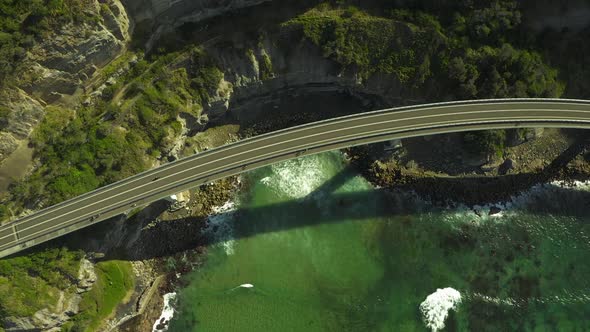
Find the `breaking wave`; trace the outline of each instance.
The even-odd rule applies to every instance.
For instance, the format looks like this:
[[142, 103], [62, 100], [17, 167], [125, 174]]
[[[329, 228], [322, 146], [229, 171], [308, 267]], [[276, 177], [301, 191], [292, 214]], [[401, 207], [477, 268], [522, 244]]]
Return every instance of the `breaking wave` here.
[[234, 236], [234, 217], [236, 210], [235, 203], [232, 201], [228, 201], [221, 206], [213, 208], [213, 213], [208, 217], [207, 224], [202, 233], [219, 245], [223, 247], [224, 251], [227, 255], [233, 255], [235, 243]]
[[507, 298], [500, 298], [488, 296], [480, 293], [473, 293], [465, 296], [466, 300], [475, 301], [479, 301], [500, 306], [506, 306], [520, 308], [525, 308], [532, 304], [557, 304], [565, 306], [579, 304], [586, 304], [590, 303], [590, 296], [588, 290], [575, 292], [567, 290], [562, 290], [562, 293], [557, 295], [552, 295], [541, 297], [532, 297], [524, 299], [518, 299], [509, 297]]
[[152, 328], [152, 332], [164, 332], [168, 330], [168, 325], [174, 315], [174, 309], [172, 304], [176, 297], [176, 293], [172, 292], [173, 293], [168, 293], [163, 296], [164, 305], [160, 316], [154, 323]]
[[422, 314], [424, 322], [429, 329], [433, 332], [436, 332], [444, 329], [446, 319], [450, 310], [456, 310], [457, 306], [462, 302], [461, 294], [453, 288], [448, 287], [443, 289], [439, 289], [434, 293], [430, 294], [420, 305], [420, 310]]
[[315, 191], [319, 187], [327, 180], [326, 175], [326, 168], [330, 166], [325, 164], [327, 158], [323, 158], [319, 155], [309, 156], [290, 160], [277, 164], [271, 166], [272, 175], [261, 180], [265, 184], [282, 196], [298, 199], [303, 198]]
[[544, 212], [551, 215], [551, 211], [562, 211], [565, 209], [576, 209], [583, 208], [586, 203], [582, 201], [585, 197], [579, 196], [580, 192], [590, 192], [590, 181], [583, 182], [577, 181], [568, 183], [557, 181], [548, 183], [537, 184], [521, 194], [511, 197], [510, 201], [479, 205], [470, 206], [463, 205], [448, 207], [446, 213], [445, 221], [452, 223], [461, 223], [468, 221], [475, 225], [479, 225], [491, 221], [501, 222], [524, 211], [531, 211]]

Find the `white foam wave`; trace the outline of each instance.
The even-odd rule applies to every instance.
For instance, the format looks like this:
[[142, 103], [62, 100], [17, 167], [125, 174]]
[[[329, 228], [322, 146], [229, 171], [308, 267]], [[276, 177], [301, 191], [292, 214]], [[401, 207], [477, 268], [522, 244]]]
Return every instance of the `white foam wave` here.
[[510, 298], [512, 297], [504, 298], [500, 298], [488, 296], [480, 293], [473, 293], [465, 296], [466, 299], [471, 300], [478, 300], [487, 303], [505, 306], [524, 308], [533, 303], [540, 304], [556, 304], [563, 305], [586, 304], [590, 303], [590, 296], [588, 290], [575, 292], [564, 289], [562, 294], [546, 296], [544, 297], [533, 297], [522, 299]]
[[271, 177], [269, 176], [263, 178], [259, 181], [262, 183], [267, 186], [270, 185], [271, 181]]
[[507, 298], [503, 299], [495, 297], [488, 296], [480, 293], [474, 293], [467, 296], [466, 297], [467, 299], [472, 300], [478, 300], [487, 303], [498, 305], [511, 306], [511, 307], [516, 306], [520, 306], [520, 302], [515, 299], [511, 298]]
[[[525, 192], [520, 195], [511, 197], [511, 206], [516, 207], [526, 207], [536, 202], [541, 202], [548, 207], [553, 205], [557, 210], [563, 205], [562, 202], [575, 201], [576, 197], [579, 197], [578, 193], [582, 191], [590, 192], [590, 181], [583, 182], [579, 181], [568, 182], [554, 181], [553, 182], [535, 185]], [[563, 191], [563, 188], [569, 188], [569, 191]]]
[[246, 289], [253, 289], [254, 287], [254, 285], [249, 283], [244, 283], [246, 284], [242, 284], [230, 289], [228, 292], [231, 292], [241, 288]]
[[213, 207], [213, 213], [208, 217], [207, 226], [203, 229], [203, 233], [207, 236], [211, 237], [213, 240], [223, 247], [224, 251], [227, 255], [233, 255], [235, 245], [234, 234], [233, 219], [235, 212], [235, 203], [231, 201], [228, 201], [221, 206]]
[[434, 332], [441, 330], [445, 327], [445, 321], [451, 309], [455, 310], [462, 300], [461, 295], [457, 290], [449, 287], [443, 289], [439, 289], [434, 293], [430, 294], [420, 305], [420, 310], [423, 316], [423, 319], [426, 326]]
[[168, 326], [170, 321], [174, 315], [174, 309], [172, 304], [176, 297], [176, 293], [172, 292], [173, 293], [168, 293], [163, 296], [164, 306], [162, 312], [160, 316], [153, 325], [152, 332], [163, 332], [168, 330]]
[[[463, 223], [469, 221], [475, 225], [480, 225], [488, 221], [502, 221], [509, 217], [519, 213], [522, 209], [532, 207], [536, 202], [540, 202], [546, 207], [555, 205], [556, 210], [563, 208], [563, 201], [572, 201], [576, 198], [577, 192], [584, 191], [590, 191], [590, 181], [583, 182], [579, 181], [568, 182], [555, 181], [550, 183], [538, 184], [533, 186], [526, 191], [518, 195], [511, 197], [509, 201], [493, 203], [484, 205], [475, 205], [470, 207], [462, 204], [457, 206], [447, 207], [448, 213], [445, 214], [445, 220], [450, 223]], [[562, 188], [568, 188], [573, 189], [568, 192], [563, 192]], [[489, 213], [494, 210], [495, 213]]]
[[302, 198], [310, 194], [322, 184], [326, 179], [325, 171], [321, 165], [322, 159], [315, 155], [291, 160], [270, 166], [273, 174], [269, 179], [265, 180], [265, 184], [269, 185], [279, 193], [286, 195], [291, 198]]

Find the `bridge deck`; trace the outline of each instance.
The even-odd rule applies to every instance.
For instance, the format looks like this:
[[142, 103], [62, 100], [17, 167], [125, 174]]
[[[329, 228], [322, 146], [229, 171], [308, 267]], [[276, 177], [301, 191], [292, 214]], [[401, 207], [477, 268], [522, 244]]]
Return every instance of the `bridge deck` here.
[[[321, 121], [270, 133], [241, 141], [185, 158], [139, 174], [61, 203], [0, 227], [0, 258], [23, 249], [80, 229], [130, 210], [137, 205], [143, 205], [198, 185], [277, 162], [297, 157], [303, 154], [312, 154], [352, 146], [394, 139], [461, 131], [521, 127], [565, 127], [590, 129], [590, 101], [545, 99], [510, 99], [471, 101], [431, 104], [388, 109]], [[13, 232], [13, 227], [18, 232], [18, 240]]]

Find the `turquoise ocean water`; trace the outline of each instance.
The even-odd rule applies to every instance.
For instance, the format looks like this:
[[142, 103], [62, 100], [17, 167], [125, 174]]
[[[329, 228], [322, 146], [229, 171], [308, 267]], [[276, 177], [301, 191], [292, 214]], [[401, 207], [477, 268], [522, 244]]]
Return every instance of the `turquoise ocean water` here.
[[590, 190], [585, 186], [562, 188], [557, 185], [539, 186], [513, 200], [500, 215], [489, 216], [484, 206], [480, 216], [468, 208], [435, 208], [410, 193], [388, 193], [372, 186], [352, 170], [338, 151], [289, 161], [251, 172], [242, 176], [243, 188], [234, 201], [229, 202], [211, 217], [208, 235], [212, 241], [204, 266], [186, 277], [187, 286], [178, 291], [175, 314], [168, 331], [517, 331], [590, 331]]

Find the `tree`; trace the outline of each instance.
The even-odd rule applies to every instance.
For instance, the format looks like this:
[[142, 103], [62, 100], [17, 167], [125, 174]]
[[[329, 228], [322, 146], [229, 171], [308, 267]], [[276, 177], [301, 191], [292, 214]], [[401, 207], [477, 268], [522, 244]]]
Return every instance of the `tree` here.
[[454, 57], [449, 63], [449, 76], [450, 78], [462, 83], [467, 79], [467, 70], [464, 62], [462, 58], [458, 57]]
[[499, 157], [502, 153], [504, 148], [506, 137], [505, 130], [487, 130], [485, 131], [479, 131], [469, 132], [464, 135], [464, 143], [467, 150], [468, 151], [475, 154], [484, 152], [488, 159], [494, 154]]

